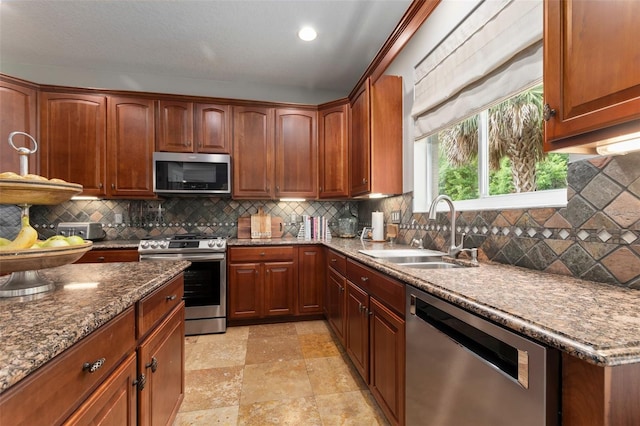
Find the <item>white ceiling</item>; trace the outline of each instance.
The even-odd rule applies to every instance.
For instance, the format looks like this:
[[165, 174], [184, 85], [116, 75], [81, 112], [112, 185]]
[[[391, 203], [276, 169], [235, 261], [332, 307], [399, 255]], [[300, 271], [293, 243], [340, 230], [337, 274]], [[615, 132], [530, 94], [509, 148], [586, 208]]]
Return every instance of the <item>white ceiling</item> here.
[[[411, 0], [186, 0], [142, 1], [69, 0], [22, 1], [0, 0], [0, 71], [38, 83], [251, 99], [285, 102], [320, 103], [348, 95], [409, 7]], [[302, 25], [312, 25], [319, 33], [314, 42], [303, 42], [295, 36]]]

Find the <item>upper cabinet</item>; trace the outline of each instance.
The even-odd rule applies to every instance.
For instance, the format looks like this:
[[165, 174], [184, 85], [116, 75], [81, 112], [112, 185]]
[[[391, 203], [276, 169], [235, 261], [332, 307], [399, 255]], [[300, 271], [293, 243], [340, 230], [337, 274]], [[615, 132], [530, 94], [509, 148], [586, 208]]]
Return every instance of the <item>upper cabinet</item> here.
[[313, 110], [289, 109], [277, 109], [275, 115], [276, 119], [275, 166], [275, 194], [275, 198], [290, 197], [317, 198], [317, 166], [318, 162], [317, 135], [317, 112]]
[[619, 1], [609, 2], [566, 0], [549, 0], [544, 2], [545, 10], [544, 50], [545, 134], [545, 151], [587, 152], [606, 139], [640, 131], [640, 56], [640, 50], [638, 42], [638, 18], [640, 14], [640, 1]]
[[148, 197], [154, 197], [152, 177], [153, 175], [152, 164], [155, 136], [155, 105], [153, 100], [124, 97], [109, 97], [107, 121], [108, 125], [107, 146], [107, 167], [108, 195], [112, 197], [124, 198], [133, 197], [139, 198]]
[[230, 153], [230, 133], [231, 129], [230, 118], [230, 109], [229, 105], [206, 104], [169, 100], [159, 100], [157, 151], [183, 152], [222, 153]]
[[233, 108], [233, 198], [264, 199], [291, 197], [315, 198], [317, 194], [317, 164], [316, 111], [300, 109], [278, 109], [246, 106]]
[[319, 143], [318, 152], [319, 184], [318, 193], [320, 199], [333, 198], [343, 198], [349, 196], [349, 104], [346, 100], [339, 105], [320, 106], [318, 113], [318, 139]]
[[[8, 144], [9, 134], [16, 131], [28, 133], [38, 141], [36, 116], [37, 117], [36, 104], [37, 90], [27, 84], [7, 81], [0, 79], [0, 172], [11, 171], [19, 174], [19, 156], [16, 150]], [[38, 162], [40, 151], [35, 154], [29, 156], [29, 173], [38, 173]], [[25, 136], [15, 136], [14, 141], [17, 147], [26, 147], [33, 149], [32, 142]]]
[[351, 101], [351, 157], [349, 161], [350, 167], [350, 196], [354, 197], [366, 195], [379, 194], [389, 195], [402, 193], [402, 77], [383, 75], [373, 83], [369, 77]]
[[259, 107], [233, 107], [233, 183], [232, 192], [234, 198], [259, 199], [272, 198], [273, 176], [272, 170], [274, 150], [274, 109]]
[[49, 92], [40, 92], [40, 128], [41, 174], [49, 178], [57, 178], [83, 185], [83, 195], [98, 196], [106, 196], [105, 150], [106, 146], [106, 117], [107, 101], [105, 96], [78, 94], [69, 94]]

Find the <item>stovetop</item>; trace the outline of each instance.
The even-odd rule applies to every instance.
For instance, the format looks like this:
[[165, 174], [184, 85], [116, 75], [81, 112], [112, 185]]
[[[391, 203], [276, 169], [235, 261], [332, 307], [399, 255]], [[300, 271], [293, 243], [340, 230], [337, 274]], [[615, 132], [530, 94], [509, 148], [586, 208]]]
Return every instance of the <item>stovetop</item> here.
[[175, 234], [177, 235], [166, 237], [152, 237], [141, 240], [138, 247], [138, 253], [181, 253], [186, 252], [191, 253], [206, 252], [204, 253], [215, 252], [222, 252], [226, 251], [226, 238], [216, 236], [209, 234]]

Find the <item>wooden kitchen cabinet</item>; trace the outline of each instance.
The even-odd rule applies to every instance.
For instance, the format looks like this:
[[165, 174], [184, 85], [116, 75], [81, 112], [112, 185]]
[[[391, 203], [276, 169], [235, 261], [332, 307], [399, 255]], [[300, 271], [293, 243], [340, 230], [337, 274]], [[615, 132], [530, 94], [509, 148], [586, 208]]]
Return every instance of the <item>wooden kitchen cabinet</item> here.
[[318, 132], [319, 152], [318, 156], [319, 182], [318, 194], [321, 199], [345, 198], [349, 196], [349, 108], [348, 99], [338, 103], [326, 104], [319, 107], [318, 116]]
[[317, 198], [318, 160], [317, 127], [317, 111], [313, 110], [291, 109], [277, 109], [275, 113], [276, 124], [275, 129], [276, 134], [275, 143], [275, 198], [290, 197]]
[[326, 268], [325, 255], [325, 248], [319, 245], [310, 245], [308, 246], [301, 246], [297, 248], [298, 262], [298, 274], [297, 287], [298, 301], [296, 314], [300, 315], [309, 314], [322, 314], [324, 302], [324, 285]]
[[203, 103], [196, 103], [173, 100], [159, 100], [158, 138], [156, 147], [158, 151], [210, 153], [229, 153], [231, 141], [231, 124], [230, 105]]
[[369, 77], [351, 100], [350, 168], [350, 197], [356, 197], [375, 193], [384, 194], [402, 194], [402, 77], [384, 75], [374, 82]]
[[[17, 131], [28, 133], [39, 143], [39, 136], [37, 132], [37, 88], [25, 82], [3, 77], [0, 80], [0, 172], [12, 171], [16, 173], [20, 173], [20, 164], [18, 152], [8, 144], [8, 138], [10, 133]], [[29, 155], [29, 173], [38, 174], [39, 157], [41, 153], [40, 147], [35, 154]], [[17, 147], [26, 147], [33, 149], [32, 142], [25, 136], [17, 135], [13, 140]]]
[[135, 382], [137, 378], [136, 356], [133, 352], [114, 372], [69, 419], [65, 421], [64, 426], [100, 425], [105, 426], [131, 426], [136, 425], [137, 403]]
[[268, 199], [272, 198], [274, 182], [273, 177], [274, 145], [274, 108], [252, 107], [233, 107], [233, 158], [234, 164], [232, 193], [234, 198], [249, 199]]
[[550, 0], [544, 2], [545, 9], [544, 30], [544, 95], [549, 115], [545, 125], [545, 151], [587, 152], [595, 147], [598, 141], [621, 135], [640, 131], [640, 54], [638, 48], [638, 17], [640, 13], [640, 2], [634, 1], [605, 2], [570, 0]]
[[327, 276], [325, 292], [325, 301], [324, 308], [325, 316], [330, 326], [344, 347], [345, 344], [345, 321], [346, 315], [345, 311], [346, 299], [346, 257], [330, 249], [327, 249]]
[[98, 196], [107, 196], [106, 177], [106, 120], [107, 100], [105, 96], [81, 94], [70, 94], [50, 92], [40, 92], [39, 100], [40, 108], [40, 125], [41, 175], [50, 178], [57, 178], [83, 185], [83, 195]]
[[108, 106], [107, 123], [108, 132], [107, 137], [107, 193], [109, 197], [126, 198], [151, 198], [155, 197], [153, 190], [153, 164], [152, 160], [155, 141], [155, 105], [153, 100], [125, 97], [109, 97], [107, 101]]
[[296, 297], [297, 265], [295, 251], [292, 246], [263, 247], [229, 247], [229, 320], [243, 320], [262, 319], [272, 317], [293, 316], [296, 311]]
[[234, 198], [249, 199], [268, 199], [289, 197], [317, 198], [317, 114], [315, 110], [295, 109], [278, 109], [255, 106], [233, 107], [233, 149], [234, 167], [232, 192]]
[[78, 260], [74, 263], [99, 263], [122, 262], [137, 262], [139, 258], [137, 249], [96, 249], [94, 248], [86, 253]]
[[405, 403], [405, 328], [404, 311], [405, 285], [348, 258], [345, 266], [347, 270], [346, 325], [345, 347], [350, 358], [359, 372], [367, 383], [372, 393], [388, 420], [395, 425], [404, 425]]

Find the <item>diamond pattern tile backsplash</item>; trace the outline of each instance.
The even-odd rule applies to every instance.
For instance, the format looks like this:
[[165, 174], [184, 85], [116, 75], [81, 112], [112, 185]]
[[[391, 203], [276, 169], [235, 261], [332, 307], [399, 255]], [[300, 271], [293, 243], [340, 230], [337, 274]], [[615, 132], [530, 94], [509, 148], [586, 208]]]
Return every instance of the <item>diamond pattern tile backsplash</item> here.
[[[162, 201], [114, 200], [70, 201], [54, 206], [31, 206], [30, 211], [31, 224], [38, 230], [41, 238], [46, 238], [55, 234], [58, 222], [99, 222], [103, 224], [108, 240], [135, 240], [149, 236], [170, 235], [189, 232], [213, 234], [217, 236], [237, 237], [237, 217], [254, 215], [260, 206], [273, 217], [281, 217], [285, 227], [285, 236], [297, 236], [303, 215], [316, 216], [325, 216], [332, 228], [337, 228], [337, 221], [346, 205], [352, 210], [357, 211], [356, 202], [315, 202], [241, 201], [226, 199], [200, 198], [169, 198]], [[13, 238], [19, 230], [20, 218], [20, 208], [13, 206], [0, 206], [0, 237]], [[122, 223], [116, 223], [116, 214], [121, 217]]]
[[[568, 171], [567, 207], [458, 212], [456, 226], [458, 234], [465, 233], [465, 247], [478, 247], [483, 257], [492, 261], [634, 288], [640, 288], [640, 153], [614, 157], [602, 157], [570, 163]], [[387, 223], [393, 210], [401, 210], [402, 216], [398, 241], [407, 244], [414, 238], [424, 238], [425, 247], [446, 251], [450, 237], [448, 214], [439, 214], [435, 222], [428, 221], [428, 214], [412, 214], [412, 194], [380, 200], [370, 200], [359, 204], [359, 216], [362, 220], [361, 226], [370, 225], [371, 211], [383, 211]]]

